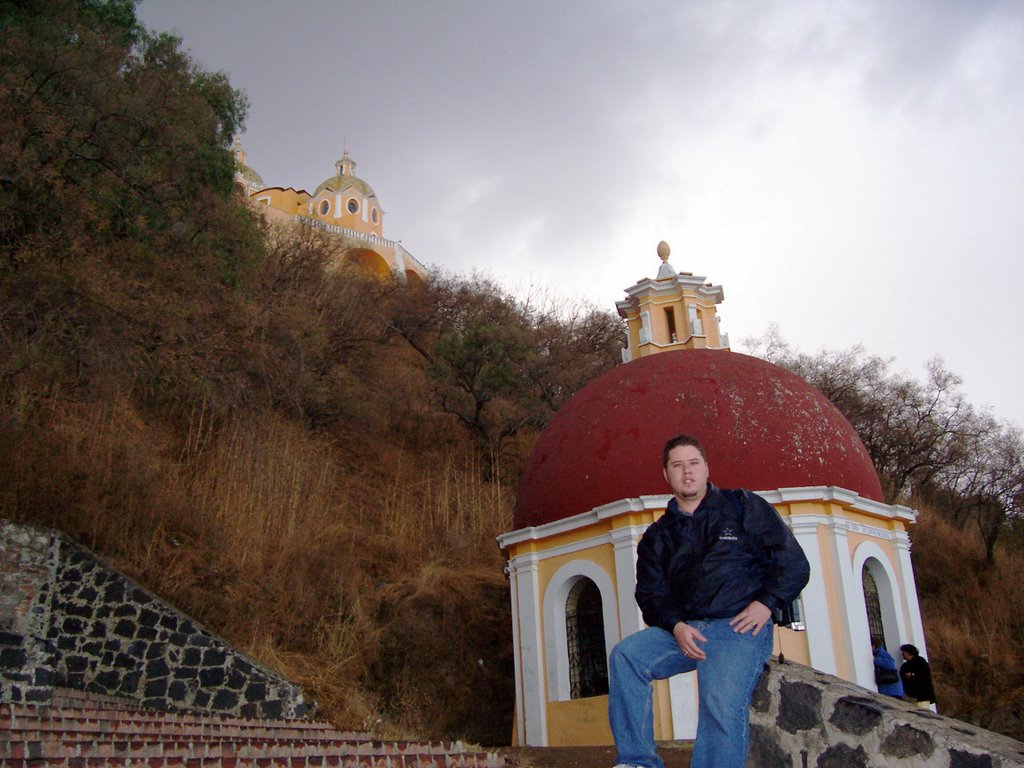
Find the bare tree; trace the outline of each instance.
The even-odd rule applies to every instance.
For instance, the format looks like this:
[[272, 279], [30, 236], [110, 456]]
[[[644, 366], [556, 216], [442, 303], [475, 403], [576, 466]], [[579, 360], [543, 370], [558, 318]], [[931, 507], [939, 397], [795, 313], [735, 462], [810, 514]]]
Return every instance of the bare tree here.
[[975, 410], [960, 391], [961, 379], [946, 368], [940, 357], [928, 361], [923, 382], [891, 371], [892, 360], [870, 355], [859, 345], [843, 351], [823, 350], [813, 355], [794, 350], [773, 326], [763, 338], [744, 341], [753, 352], [796, 373], [823, 392], [849, 420], [859, 434], [877, 470], [888, 501], [904, 501], [914, 497], [927, 499], [961, 530], [973, 525], [984, 545], [988, 562], [992, 561], [997, 540], [1020, 519], [1024, 485], [1024, 448], [1019, 430]]

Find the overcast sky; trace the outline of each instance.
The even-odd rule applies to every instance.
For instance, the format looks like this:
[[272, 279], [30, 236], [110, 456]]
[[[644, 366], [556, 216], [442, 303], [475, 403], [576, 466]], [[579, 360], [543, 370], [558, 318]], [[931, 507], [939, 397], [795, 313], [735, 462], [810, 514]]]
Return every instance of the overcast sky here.
[[657, 241], [671, 243], [671, 265], [724, 286], [726, 300], [718, 309], [735, 351], [776, 322], [785, 340], [807, 352], [862, 345], [870, 352], [895, 359], [894, 369], [923, 379], [925, 360], [938, 355], [960, 376], [971, 403], [1024, 426], [1024, 358], [1018, 337], [1024, 317], [1024, 0], [774, 2], [411, 0], [265, 2], [261, 0], [142, 0], [139, 17], [151, 29], [176, 33], [203, 67], [224, 71], [251, 102], [243, 146], [267, 185], [313, 189], [329, 175], [345, 147], [358, 165], [356, 174], [373, 186], [386, 214], [383, 230], [422, 262], [466, 274], [477, 269], [515, 290], [539, 289], [611, 309], [629, 284], [658, 272]]

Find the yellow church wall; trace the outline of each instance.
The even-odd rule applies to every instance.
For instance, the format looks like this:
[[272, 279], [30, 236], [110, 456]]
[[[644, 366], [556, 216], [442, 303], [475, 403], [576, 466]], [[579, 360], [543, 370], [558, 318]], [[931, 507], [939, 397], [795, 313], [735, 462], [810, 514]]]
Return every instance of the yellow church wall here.
[[[327, 223], [365, 233], [371, 233], [381, 236], [383, 215], [374, 198], [365, 199], [357, 187], [353, 186], [341, 191], [339, 200], [338, 193], [328, 189], [322, 191], [313, 199], [312, 216]], [[355, 213], [348, 211], [348, 201], [354, 199], [359, 207]], [[377, 210], [377, 222], [373, 223], [372, 214], [373, 210]], [[366, 221], [363, 220], [363, 208], [366, 208]]]
[[587, 560], [601, 567], [608, 575], [615, 585], [614, 550], [610, 543], [603, 543], [594, 547], [568, 554], [543, 559], [538, 565], [538, 573], [542, 594], [546, 592], [554, 575], [560, 568], [568, 563], [583, 560]]
[[[607, 718], [607, 695], [562, 701], [554, 700], [547, 686], [548, 677], [546, 670], [543, 676], [547, 713], [549, 745], [557, 746], [611, 745], [613, 741]], [[516, 545], [510, 555], [517, 555], [529, 551], [540, 553], [606, 536], [611, 529], [635, 526], [643, 528], [665, 513], [663, 509], [618, 515], [593, 525], [552, 535], [540, 541], [527, 543], [534, 545], [527, 548], [522, 544]], [[546, 594], [556, 573], [566, 564], [586, 560], [600, 567], [609, 577], [617, 591], [614, 547], [605, 540], [593, 546], [543, 558], [537, 564], [540, 595]], [[655, 737], [660, 740], [674, 739], [670, 691], [667, 681], [656, 681], [654, 685], [654, 723]], [[554, 630], [546, 626], [542, 616], [540, 629], [542, 646], [547, 647], [547, 633]]]
[[[844, 637], [847, 631], [844, 607], [845, 599], [841, 585], [836, 577], [839, 567], [831, 533], [826, 525], [818, 525], [816, 532], [822, 573], [811, 572], [810, 579], [823, 579], [827, 604], [831, 607], [827, 618], [832, 638]], [[806, 501], [774, 503], [781, 516], [842, 516], [842, 506], [830, 502], [810, 500]], [[837, 675], [846, 679], [852, 679], [854, 672], [852, 661], [847, 653], [837, 643], [835, 660]], [[810, 665], [809, 651], [805, 637], [797, 645], [792, 659]], [[784, 641], [783, 651], [789, 659], [791, 651], [788, 643], [793, 642], [788, 635]], [[802, 657], [795, 655], [802, 652]]]
[[[537, 581], [542, 603], [558, 571], [568, 564], [586, 560], [600, 568], [610, 579], [615, 591], [618, 587], [616, 575], [614, 546], [608, 541], [608, 534], [615, 528], [635, 526], [645, 527], [654, 520], [650, 511], [627, 513], [596, 521], [592, 524], [551, 534], [539, 540], [528, 540], [508, 547], [509, 558], [531, 554], [537, 555]], [[581, 699], [556, 700], [548, 688], [549, 676], [545, 666], [538, 678], [543, 687], [549, 745], [556, 747], [591, 745], [611, 745], [613, 741], [607, 717], [607, 696], [598, 696]], [[669, 704], [667, 684], [658, 684], [655, 696], [655, 726], [657, 738], [671, 738], [671, 709]], [[547, 626], [546, 616], [541, 615], [539, 630], [541, 647], [548, 647], [548, 635], [557, 628]], [[544, 665], [555, 661], [544, 658]]]
[[670, 343], [669, 323], [666, 310], [673, 309], [677, 339], [684, 339], [687, 335], [685, 328], [681, 326], [680, 321], [683, 310], [678, 300], [674, 299], [660, 301], [652, 298], [646, 308], [651, 317], [652, 340], [659, 344], [665, 344]]
[[[613, 739], [608, 720], [608, 695], [573, 700], [548, 702], [547, 710], [549, 745], [555, 747], [612, 745]], [[675, 739], [673, 730], [669, 683], [660, 679], [653, 684], [653, 722], [656, 741]]]
[[714, 305], [708, 305], [702, 302], [693, 302], [697, 306], [703, 329], [704, 343], [708, 347], [717, 348], [721, 346], [721, 341], [719, 331], [718, 323], [716, 319], [717, 315]]
[[[672, 309], [677, 343], [684, 343], [693, 348], [720, 347], [721, 343], [715, 305], [699, 298], [690, 289], [668, 295], [659, 295], [653, 291], [646, 291], [635, 296], [639, 311], [630, 313], [626, 316], [630, 348], [639, 350], [639, 357], [672, 344], [670, 326], [667, 310]], [[641, 348], [639, 333], [642, 312], [648, 312], [650, 319], [651, 341], [643, 345], [646, 349]], [[691, 337], [689, 306], [695, 307], [701, 322], [701, 333]]]
[[776, 627], [773, 645], [773, 655], [778, 656], [781, 652], [787, 660], [810, 666], [810, 654], [807, 642], [807, 633], [803, 631], [798, 631], [782, 627]]
[[308, 215], [308, 203], [310, 199], [310, 193], [292, 188], [272, 187], [259, 190], [251, 195], [250, 199], [258, 206], [267, 206], [273, 210], [282, 212], [289, 216], [296, 215]]
[[548, 725], [550, 746], [554, 747], [610, 745], [613, 741], [608, 720], [608, 695], [566, 701], [548, 702]]

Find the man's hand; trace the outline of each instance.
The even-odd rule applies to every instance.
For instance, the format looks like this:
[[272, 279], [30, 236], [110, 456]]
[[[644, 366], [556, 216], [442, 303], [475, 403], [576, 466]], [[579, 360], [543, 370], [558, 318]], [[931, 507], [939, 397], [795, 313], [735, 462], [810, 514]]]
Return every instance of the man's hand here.
[[753, 601], [729, 622], [734, 632], [744, 634], [751, 630], [756, 637], [760, 631], [769, 621], [772, 613], [770, 609], [757, 600]]
[[683, 622], [678, 622], [673, 629], [673, 634], [678, 646], [685, 656], [699, 661], [705, 659], [705, 654], [701, 647], [696, 643], [701, 642], [706, 642], [706, 638], [698, 630]]

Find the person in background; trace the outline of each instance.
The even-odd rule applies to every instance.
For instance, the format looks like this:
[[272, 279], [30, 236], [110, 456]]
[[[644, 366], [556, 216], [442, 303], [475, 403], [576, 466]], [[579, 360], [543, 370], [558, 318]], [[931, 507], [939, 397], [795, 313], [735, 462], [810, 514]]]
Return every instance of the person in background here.
[[873, 657], [875, 680], [879, 693], [898, 698], [903, 698], [904, 692], [897, 666], [893, 658], [885, 648], [882, 639], [877, 636], [872, 636], [871, 642]]
[[903, 644], [900, 649], [905, 662], [900, 666], [900, 676], [906, 696], [915, 701], [918, 708], [930, 709], [936, 701], [929, 664], [919, 653], [918, 649], [913, 644]]

